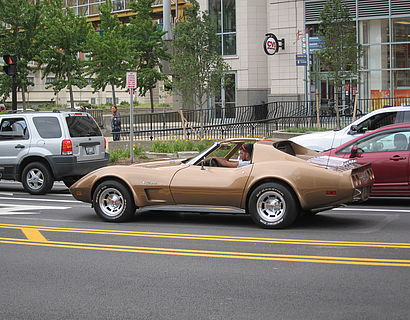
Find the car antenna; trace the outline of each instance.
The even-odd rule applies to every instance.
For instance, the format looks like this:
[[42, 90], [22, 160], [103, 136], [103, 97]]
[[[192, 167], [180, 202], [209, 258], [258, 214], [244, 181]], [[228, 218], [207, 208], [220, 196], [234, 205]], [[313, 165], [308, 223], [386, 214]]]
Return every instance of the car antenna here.
[[[333, 146], [336, 134], [336, 131], [334, 131], [334, 134], [332, 140], [331, 146], [329, 150], [333, 149]], [[330, 158], [330, 154], [329, 152], [326, 166], [327, 169], [329, 166]]]

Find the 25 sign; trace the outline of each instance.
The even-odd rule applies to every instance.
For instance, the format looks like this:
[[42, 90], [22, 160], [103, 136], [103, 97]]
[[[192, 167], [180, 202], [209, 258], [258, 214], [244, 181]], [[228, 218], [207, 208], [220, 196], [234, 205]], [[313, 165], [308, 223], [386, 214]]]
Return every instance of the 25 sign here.
[[278, 52], [279, 48], [285, 49], [285, 41], [284, 39], [280, 40], [278, 40], [276, 36], [273, 34], [269, 33], [265, 35], [266, 37], [264, 41], [264, 49], [265, 53], [269, 55], [273, 55]]

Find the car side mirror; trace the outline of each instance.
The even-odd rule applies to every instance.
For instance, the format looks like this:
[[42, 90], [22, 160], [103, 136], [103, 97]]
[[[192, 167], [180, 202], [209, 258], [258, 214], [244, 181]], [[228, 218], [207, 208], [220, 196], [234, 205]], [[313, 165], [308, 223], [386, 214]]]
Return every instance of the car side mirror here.
[[350, 158], [354, 158], [359, 156], [361, 152], [360, 152], [361, 150], [356, 143], [355, 146], [354, 144], [351, 150], [350, 157]]
[[205, 170], [204, 166], [205, 160], [205, 156], [204, 159], [203, 157], [200, 163], [201, 165], [201, 170]]
[[355, 134], [359, 132], [359, 129], [357, 125], [351, 125], [350, 129], [349, 134]]

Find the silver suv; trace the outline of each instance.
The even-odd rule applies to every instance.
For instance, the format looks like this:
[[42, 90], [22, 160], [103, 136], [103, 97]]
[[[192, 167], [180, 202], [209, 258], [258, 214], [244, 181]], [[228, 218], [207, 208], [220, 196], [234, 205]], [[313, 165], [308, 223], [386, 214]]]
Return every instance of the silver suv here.
[[21, 181], [25, 190], [32, 194], [44, 194], [50, 191], [55, 181], [62, 180], [68, 187], [85, 174], [106, 165], [109, 159], [109, 154], [105, 152], [106, 142], [96, 122], [88, 113], [78, 112], [34, 112], [30, 113], [10, 113], [0, 115], [0, 178], [5, 179]]

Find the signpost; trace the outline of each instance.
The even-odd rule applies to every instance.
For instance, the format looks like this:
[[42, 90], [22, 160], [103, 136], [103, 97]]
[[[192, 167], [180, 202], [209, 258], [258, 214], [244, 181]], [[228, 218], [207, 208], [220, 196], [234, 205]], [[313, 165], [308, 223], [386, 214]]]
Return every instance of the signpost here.
[[134, 131], [134, 126], [133, 105], [133, 97], [134, 89], [136, 89], [137, 85], [137, 73], [135, 72], [127, 72], [126, 75], [126, 86], [130, 93], [130, 145], [130, 159], [131, 165], [134, 161], [133, 141]]

